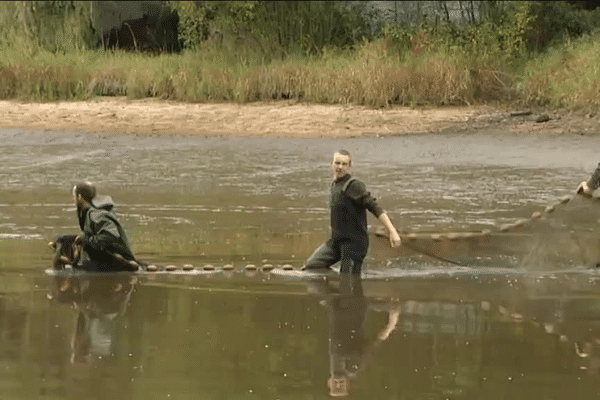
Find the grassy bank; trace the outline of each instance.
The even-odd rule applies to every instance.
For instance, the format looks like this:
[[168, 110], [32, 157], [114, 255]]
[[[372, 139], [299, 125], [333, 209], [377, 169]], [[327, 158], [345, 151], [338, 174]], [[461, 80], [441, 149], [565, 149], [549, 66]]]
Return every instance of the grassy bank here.
[[600, 109], [600, 49], [598, 45], [600, 34], [581, 38], [574, 42], [565, 44], [557, 48], [553, 48], [531, 60], [526, 66], [519, 78], [521, 82], [520, 98], [527, 103], [549, 104], [555, 107], [589, 108], [595, 110]]
[[389, 105], [429, 105], [470, 104], [497, 101], [519, 101], [524, 104], [548, 104], [556, 106], [600, 106], [600, 82], [598, 71], [600, 52], [595, 44], [600, 35], [586, 37], [509, 66], [488, 56], [444, 51], [398, 54], [382, 39], [363, 44], [352, 50], [335, 50], [316, 56], [287, 56], [284, 61], [266, 58], [246, 48], [203, 48], [178, 54], [165, 54], [158, 56], [136, 53], [75, 49], [69, 52], [50, 52], [27, 43], [5, 47], [0, 53], [0, 98], [30, 101], [80, 100], [100, 96], [124, 95], [132, 99], [154, 97], [185, 102], [247, 102], [292, 99], [307, 102], [331, 104], [348, 103], [378, 107]]

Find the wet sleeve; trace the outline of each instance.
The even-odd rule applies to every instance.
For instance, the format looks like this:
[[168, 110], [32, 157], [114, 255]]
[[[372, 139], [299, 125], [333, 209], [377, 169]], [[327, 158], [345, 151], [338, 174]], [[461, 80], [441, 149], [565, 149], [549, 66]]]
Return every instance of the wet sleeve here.
[[345, 193], [350, 199], [356, 203], [361, 205], [369, 211], [376, 217], [378, 218], [384, 211], [379, 205], [374, 197], [368, 192], [364, 183], [360, 181], [355, 180], [348, 186]]
[[599, 163], [597, 168], [588, 181], [587, 184], [590, 188], [590, 189], [595, 190], [599, 188], [600, 186], [600, 163]]
[[112, 247], [111, 245], [120, 238], [119, 230], [114, 221], [101, 213], [90, 211], [90, 216], [89, 216], [92, 229], [92, 232], [85, 232], [83, 238], [84, 246], [88, 246], [98, 251], [108, 251]]

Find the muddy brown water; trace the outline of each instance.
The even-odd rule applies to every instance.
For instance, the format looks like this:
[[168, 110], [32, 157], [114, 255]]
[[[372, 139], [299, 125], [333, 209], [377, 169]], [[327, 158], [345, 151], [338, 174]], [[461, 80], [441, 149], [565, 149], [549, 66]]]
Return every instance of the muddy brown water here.
[[[566, 196], [596, 168], [600, 137], [463, 134], [337, 139], [276, 139], [177, 136], [167, 137], [128, 136], [1, 130], [0, 139], [0, 398], [14, 399], [135, 399], [322, 399], [331, 397], [328, 380], [333, 377], [336, 391], [342, 393], [347, 378], [351, 399], [593, 399], [599, 397], [600, 342], [598, 273], [589, 267], [598, 255], [600, 212], [596, 203], [577, 200], [517, 232], [499, 233], [499, 226], [525, 218]], [[245, 264], [300, 265], [328, 233], [327, 199], [330, 155], [341, 147], [354, 152], [355, 175], [363, 179], [401, 231], [421, 233], [492, 230], [486, 241], [418, 243], [440, 256], [467, 264], [463, 268], [413, 252], [393, 251], [374, 238], [361, 281], [299, 281], [242, 269]], [[101, 193], [112, 195], [138, 257], [158, 264], [235, 265], [236, 271], [197, 275], [110, 276], [57, 279], [44, 275], [53, 255], [45, 245], [57, 233], [77, 232], [70, 187], [82, 179], [96, 182]]]

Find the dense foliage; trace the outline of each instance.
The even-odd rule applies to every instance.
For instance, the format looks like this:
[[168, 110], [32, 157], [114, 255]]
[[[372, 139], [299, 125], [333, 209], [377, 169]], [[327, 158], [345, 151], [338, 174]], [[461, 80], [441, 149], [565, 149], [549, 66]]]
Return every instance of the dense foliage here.
[[[167, 1], [160, 3], [162, 12], [177, 11], [181, 53], [156, 55], [102, 49], [102, 30], [97, 1], [19, 1], [0, 3], [0, 97], [45, 100], [86, 98], [96, 95], [127, 95], [134, 98], [153, 96], [185, 101], [249, 101], [283, 99], [330, 103], [350, 103], [383, 106], [394, 104], [468, 104], [493, 100], [517, 100], [536, 103], [571, 104], [575, 102], [598, 104], [598, 94], [589, 88], [599, 86], [594, 67], [599, 61], [595, 45], [600, 9], [590, 2], [508, 1], [407, 1], [403, 2], [327, 1]], [[576, 75], [566, 71], [564, 67], [578, 68]]]
[[376, 12], [369, 7], [367, 2], [296, 1], [233, 1], [229, 2], [211, 1], [188, 2], [184, 1], [171, 1], [168, 6], [177, 10], [182, 17], [180, 25], [184, 42], [188, 48], [197, 48], [207, 40], [226, 35], [238, 41], [242, 35], [260, 36], [264, 41], [272, 44], [287, 54], [294, 52], [318, 53], [325, 47], [345, 48], [354, 46], [358, 39], [373, 39], [373, 25], [376, 18]]

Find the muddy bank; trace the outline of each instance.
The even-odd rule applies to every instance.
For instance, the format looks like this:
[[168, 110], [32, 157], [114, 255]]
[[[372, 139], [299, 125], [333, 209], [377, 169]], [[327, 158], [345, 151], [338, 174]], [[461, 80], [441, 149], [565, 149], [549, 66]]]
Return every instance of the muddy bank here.
[[35, 103], [23, 103], [11, 101], [0, 101], [0, 128], [16, 128], [49, 130], [67, 132], [94, 132], [119, 134], [164, 135], [174, 134], [309, 138], [328, 137], [348, 137], [386, 135], [488, 131], [502, 133], [558, 133], [587, 135], [596, 133], [600, 115], [593, 115], [586, 112], [536, 111], [523, 115], [514, 115], [517, 110], [499, 107], [481, 106], [437, 108], [410, 108], [370, 109], [362, 106], [342, 105], [314, 105], [283, 102], [245, 104], [186, 104], [153, 99], [133, 100], [111, 97], [79, 102]]

